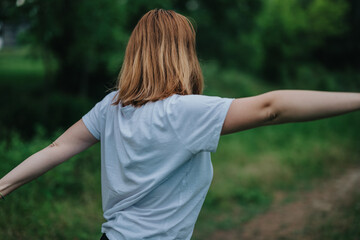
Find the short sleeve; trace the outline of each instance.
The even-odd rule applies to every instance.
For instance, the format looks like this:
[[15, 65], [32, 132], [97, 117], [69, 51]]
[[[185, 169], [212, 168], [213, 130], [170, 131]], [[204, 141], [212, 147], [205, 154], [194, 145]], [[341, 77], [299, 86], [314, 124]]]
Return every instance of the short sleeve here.
[[217, 148], [223, 124], [227, 113], [231, 103], [234, 99], [199, 95], [189, 95], [181, 96], [177, 95], [177, 97], [174, 97], [168, 106], [168, 113], [169, 123], [180, 141], [184, 144], [186, 148], [194, 154], [203, 151], [215, 152]]
[[86, 114], [82, 117], [82, 119], [85, 125], [92, 135], [98, 140], [100, 140], [101, 136], [101, 131], [105, 118], [107, 107], [111, 105], [112, 100], [116, 93], [117, 92], [112, 92], [107, 95], [99, 102]]

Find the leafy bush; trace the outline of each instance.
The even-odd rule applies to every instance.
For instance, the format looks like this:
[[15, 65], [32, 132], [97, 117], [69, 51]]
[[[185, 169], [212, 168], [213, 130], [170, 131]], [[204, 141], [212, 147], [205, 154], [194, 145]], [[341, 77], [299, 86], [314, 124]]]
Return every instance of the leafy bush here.
[[[1, 202], [0, 221], [0, 230], [3, 239], [90, 239], [97, 235], [100, 237], [101, 214], [100, 183], [100, 159], [99, 148], [97, 146], [65, 162], [31, 182], [26, 184], [8, 195], [5, 201]], [[61, 132], [56, 133], [51, 139], [46, 140], [44, 133], [44, 129], [38, 127], [36, 136], [29, 142], [22, 141], [17, 134], [13, 134], [9, 142], [1, 141], [0, 144], [0, 167], [2, 175], [4, 175], [32, 154], [50, 144]]]

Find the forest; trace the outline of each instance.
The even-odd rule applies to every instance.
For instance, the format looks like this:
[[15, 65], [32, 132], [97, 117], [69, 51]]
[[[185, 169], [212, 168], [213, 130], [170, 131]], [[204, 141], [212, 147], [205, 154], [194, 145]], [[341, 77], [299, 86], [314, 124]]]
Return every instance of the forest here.
[[[156, 8], [171, 9], [189, 18], [196, 30], [196, 47], [205, 81], [204, 95], [236, 98], [252, 96], [279, 89], [301, 89], [325, 91], [360, 92], [360, 1], [352, 0], [157, 0], [150, 1], [141, 0], [1, 0], [0, 5], [0, 178], [32, 154], [47, 146], [85, 114], [114, 87], [121, 67], [128, 39], [138, 20], [148, 11]], [[214, 178], [194, 231], [193, 240], [212, 239], [271, 239], [356, 240], [360, 235], [360, 137], [360, 112], [315, 121], [263, 127], [221, 137], [217, 152], [212, 155]], [[100, 172], [100, 146], [97, 144], [8, 195], [5, 201], [0, 201], [0, 239], [71, 239], [75, 240], [100, 239], [100, 229], [103, 219], [101, 205]]]

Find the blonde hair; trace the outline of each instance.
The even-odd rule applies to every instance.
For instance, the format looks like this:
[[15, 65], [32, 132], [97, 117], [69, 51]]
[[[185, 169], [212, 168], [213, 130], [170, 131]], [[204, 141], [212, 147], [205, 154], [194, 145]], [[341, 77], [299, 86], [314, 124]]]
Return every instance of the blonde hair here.
[[170, 10], [156, 9], [148, 12], [140, 19], [132, 33], [128, 42], [122, 67], [118, 79], [117, 88], [118, 92], [115, 98], [114, 105], [121, 103], [124, 106], [128, 105], [141, 106], [150, 101], [155, 101], [163, 99], [175, 94], [183, 95], [194, 94], [201, 94], [203, 89], [203, 77], [196, 52], [195, 43], [195, 29], [187, 17]]

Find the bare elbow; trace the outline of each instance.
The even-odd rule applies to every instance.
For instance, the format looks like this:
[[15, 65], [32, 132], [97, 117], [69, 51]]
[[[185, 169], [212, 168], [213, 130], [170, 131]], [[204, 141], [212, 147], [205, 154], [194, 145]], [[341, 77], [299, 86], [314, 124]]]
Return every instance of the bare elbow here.
[[277, 113], [274, 111], [269, 111], [267, 115], [266, 122], [273, 123], [278, 119], [278, 113]]
[[269, 92], [266, 100], [264, 104], [265, 120], [265, 124], [275, 124], [277, 121], [279, 117], [279, 113], [276, 109], [275, 102], [275, 93], [273, 92]]
[[57, 145], [59, 144], [55, 141], [48, 146], [51, 148], [59, 146]]

